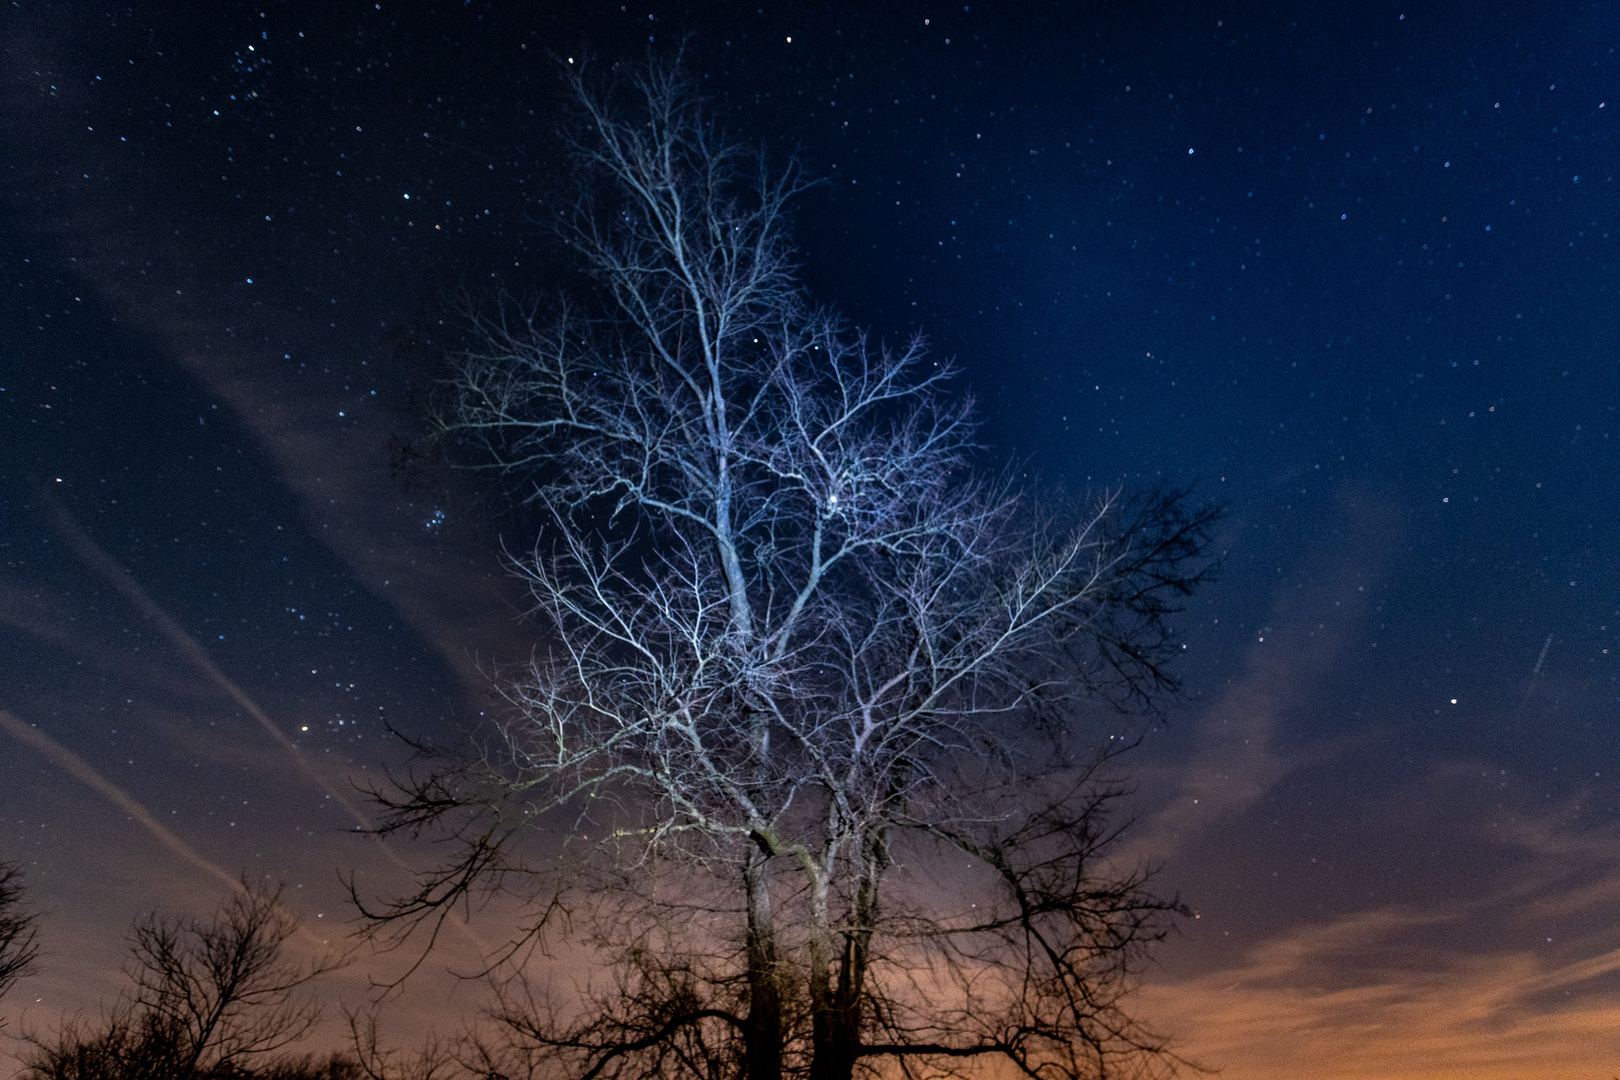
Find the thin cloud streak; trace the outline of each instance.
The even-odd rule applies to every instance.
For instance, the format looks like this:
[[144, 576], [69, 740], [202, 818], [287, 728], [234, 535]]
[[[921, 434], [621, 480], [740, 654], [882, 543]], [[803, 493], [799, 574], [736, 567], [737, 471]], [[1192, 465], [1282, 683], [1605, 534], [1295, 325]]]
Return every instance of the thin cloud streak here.
[[201, 854], [161, 823], [138, 801], [104, 777], [86, 761], [39, 729], [24, 722], [5, 710], [0, 708], [0, 728], [14, 739], [37, 752], [80, 782], [111, 802], [149, 833], [160, 845], [181, 860], [234, 890], [242, 888], [238, 878]]
[[[48, 491], [44, 499], [52, 509], [56, 531], [89, 567], [121, 594], [198, 669], [248, 714], [293, 761], [301, 773], [348, 813], [356, 824], [356, 828], [370, 836], [388, 861], [408, 878], [414, 875], [411, 867], [376, 833], [372, 822], [344, 791], [311, 765], [299, 747], [249, 696], [215, 664], [204, 648], [152, 599], [129, 572], [103, 551], [77, 524], [63, 503]], [[485, 957], [493, 951], [457, 913], [451, 913], [447, 920]]]
[[1430, 926], [1450, 919], [1398, 909], [1382, 909], [1300, 929], [1250, 950], [1244, 964], [1179, 982], [1157, 984], [1144, 989], [1142, 1005], [1161, 1027], [1181, 1033], [1180, 1052], [1220, 1071], [1225, 1080], [1295, 1080], [1302, 1075], [1331, 1080], [1435, 1080], [1455, 1077], [1510, 1080], [1533, 1076], [1554, 1080], [1591, 1080], [1596, 1069], [1612, 1067], [1620, 993], [1589, 988], [1590, 981], [1620, 971], [1620, 948], [1562, 963], [1521, 950], [1459, 953], [1421, 972], [1388, 971], [1385, 976], [1345, 986], [1337, 968], [1346, 951], [1394, 946], [1390, 939], [1402, 931]]
[[[119, 322], [145, 335], [181, 368], [204, 385], [265, 448], [286, 488], [299, 499], [312, 536], [332, 550], [366, 586], [437, 650], [471, 696], [483, 692], [490, 681], [481, 665], [528, 649], [513, 629], [524, 606], [521, 592], [498, 560], [498, 545], [477, 536], [461, 497], [432, 498], [421, 508], [390, 487], [389, 440], [399, 422], [372, 399], [302, 384], [296, 397], [287, 392], [304, 359], [334, 353], [373, 354], [378, 346], [375, 335], [338, 331], [278, 297], [273, 286], [261, 281], [248, 302], [214, 250], [202, 248], [157, 223], [187, 221], [191, 213], [185, 180], [149, 162], [136, 186], [122, 190], [114, 204], [90, 184], [75, 188], [73, 177], [83, 173], [116, 173], [120, 168], [72, 117], [91, 106], [82, 89], [69, 82], [52, 91], [53, 108], [41, 111], [35, 72], [64, 66], [51, 40], [23, 30], [0, 47], [0, 146], [17, 164], [3, 197], [26, 212], [37, 238], [51, 242]], [[189, 281], [185, 290], [164, 289], [127, 268], [152, 263], [216, 272], [217, 282]], [[447, 526], [425, 527], [435, 507], [450, 511]], [[139, 218], [123, 218], [125, 199], [142, 203]]]
[[1231, 1080], [1438, 1080], [1442, 1078], [1586, 1080], [1614, 1075], [1620, 1012], [1620, 831], [1583, 825], [1570, 806], [1537, 807], [1533, 792], [1504, 793], [1493, 784], [1499, 771], [1489, 769], [1491, 815], [1458, 820], [1456, 809], [1476, 804], [1481, 762], [1449, 762], [1366, 807], [1373, 835], [1392, 833], [1399, 823], [1422, 830], [1436, 847], [1495, 866], [1473, 889], [1432, 898], [1420, 885], [1402, 900], [1279, 931], [1219, 966], [1182, 978], [1161, 978], [1144, 989], [1142, 1008], [1162, 1028], [1181, 1035], [1180, 1051]]
[[[217, 667], [202, 646], [156, 603], [134, 579], [132, 575], [102, 550], [78, 525], [61, 501], [47, 492], [44, 499], [53, 511], [53, 524], [57, 532], [73, 549], [80, 559], [123, 596], [188, 660], [256, 722], [294, 762], [300, 771], [352, 817], [359, 828], [370, 831], [372, 824], [346, 792], [309, 764], [297, 745], [240, 687]], [[395, 859], [396, 864], [406, 870], [404, 864]]]
[[[37, 727], [23, 721], [4, 709], [0, 709], [0, 730], [36, 752], [79, 782], [107, 800], [124, 813], [173, 856], [234, 892], [247, 894], [247, 886], [243, 877], [234, 875], [202, 854], [155, 818], [143, 804], [108, 779], [82, 758]], [[297, 937], [317, 955], [334, 956], [329, 939], [321, 936], [291, 913], [298, 922]]]
[[1313, 553], [1279, 590], [1266, 621], [1243, 657], [1243, 673], [1197, 721], [1201, 745], [1196, 757], [1180, 771], [1179, 792], [1164, 808], [1144, 822], [1129, 846], [1129, 856], [1148, 862], [1163, 862], [1208, 829], [1255, 804], [1293, 770], [1342, 751], [1338, 747], [1321, 747], [1290, 755], [1278, 751], [1277, 742], [1284, 720], [1299, 709], [1311, 692], [1333, 668], [1358, 625], [1395, 531], [1389, 510], [1362, 491], [1345, 490], [1339, 498], [1339, 545]]

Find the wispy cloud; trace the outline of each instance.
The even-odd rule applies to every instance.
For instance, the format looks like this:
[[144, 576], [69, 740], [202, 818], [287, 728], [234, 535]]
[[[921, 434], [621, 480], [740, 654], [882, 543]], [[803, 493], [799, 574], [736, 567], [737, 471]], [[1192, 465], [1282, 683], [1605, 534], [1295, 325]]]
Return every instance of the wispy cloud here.
[[1308, 554], [1279, 587], [1265, 623], [1254, 632], [1242, 660], [1242, 673], [1198, 717], [1199, 751], [1177, 774], [1178, 794], [1141, 826], [1130, 847], [1131, 855], [1150, 861], [1162, 861], [1212, 827], [1256, 803], [1292, 770], [1342, 751], [1342, 747], [1320, 745], [1288, 753], [1278, 747], [1284, 720], [1298, 711], [1339, 658], [1350, 636], [1360, 627], [1370, 589], [1378, 579], [1395, 530], [1389, 509], [1360, 490], [1346, 490], [1339, 501], [1337, 541]]
[[[43, 94], [36, 73], [72, 63], [58, 54], [60, 25], [48, 36], [20, 29], [0, 46], [0, 150], [14, 168], [5, 197], [27, 206], [31, 228], [73, 267], [83, 286], [124, 325], [206, 387], [262, 445], [286, 489], [297, 498], [312, 536], [332, 550], [362, 583], [438, 651], [472, 696], [488, 687], [482, 664], [526, 654], [529, 642], [513, 628], [524, 603], [522, 590], [500, 564], [498, 543], [479, 532], [472, 496], [462, 491], [405, 492], [390, 480], [390, 437], [415, 429], [415, 419], [396, 416], [357, 386], [359, 357], [377, 358], [383, 346], [374, 324], [339, 326], [303, 308], [305, 278], [280, 275], [279, 287], [263, 276], [250, 288], [227, 256], [169, 224], [187, 222], [193, 213], [187, 180], [150, 159], [134, 174], [74, 118], [91, 105], [71, 79]], [[124, 176], [116, 200], [95, 184], [74, 180], [91, 174]], [[382, 365], [374, 363], [365, 374], [368, 383], [389, 384]], [[167, 266], [162, 288], [157, 278], [131, 267]], [[329, 366], [356, 373], [329, 378]]]
[[1195, 1061], [1219, 1069], [1226, 1080], [1295, 1080], [1300, 1077], [1352, 1080], [1435, 1080], [1439, 1078], [1589, 1080], [1614, 1067], [1620, 1032], [1620, 992], [1595, 982], [1620, 970], [1620, 948], [1561, 960], [1524, 950], [1460, 951], [1420, 970], [1391, 969], [1346, 982], [1341, 967], [1346, 951], [1392, 950], [1400, 932], [1462, 917], [1383, 908], [1303, 928], [1252, 949], [1241, 965], [1146, 988], [1141, 1005], [1158, 1026], [1181, 1035], [1180, 1049]]
[[123, 789], [106, 778], [86, 761], [41, 730], [0, 709], [0, 730], [18, 742], [37, 752], [78, 781], [106, 799], [133, 820], [167, 851], [211, 878], [233, 889], [240, 887], [237, 878], [203, 855], [156, 819], [145, 806]]
[[[1479, 867], [1471, 887], [1429, 899], [1412, 898], [1278, 930], [1228, 961], [1180, 978], [1161, 977], [1146, 989], [1141, 1007], [1154, 1023], [1181, 1036], [1183, 1053], [1234, 1080], [1291, 1080], [1304, 1076], [1342, 1080], [1434, 1080], [1438, 1078], [1602, 1080], [1620, 1073], [1620, 830], [1583, 824], [1568, 805], [1548, 810], [1497, 785], [1498, 770], [1474, 761], [1446, 763], [1367, 809], [1395, 844], [1402, 825]], [[1476, 812], [1486, 783], [1491, 789], [1488, 815]]]
[[[305, 778], [348, 814], [356, 828], [371, 835], [384, 858], [408, 880], [413, 869], [389, 846], [381, 835], [371, 832], [372, 821], [340, 783], [312, 764], [301, 749], [263, 709], [213, 661], [207, 650], [158, 604], [127, 570], [110, 557], [78, 525], [61, 501], [47, 494], [44, 500], [53, 512], [55, 530], [87, 566], [123, 596], [201, 674], [253, 720], [265, 732]], [[457, 913], [452, 912], [448, 921], [484, 956], [492, 951]], [[181, 843], [164, 829], [162, 835]], [[85, 779], [77, 770], [73, 775]], [[149, 815], [141, 822], [148, 825]]]

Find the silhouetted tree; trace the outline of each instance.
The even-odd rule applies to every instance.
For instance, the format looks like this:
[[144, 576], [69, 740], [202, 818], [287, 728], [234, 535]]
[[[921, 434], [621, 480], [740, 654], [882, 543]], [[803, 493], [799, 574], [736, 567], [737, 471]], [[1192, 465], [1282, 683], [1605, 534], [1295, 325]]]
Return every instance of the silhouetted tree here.
[[477, 345], [460, 356], [440, 425], [546, 516], [538, 543], [514, 565], [529, 583], [539, 635], [532, 663], [496, 675], [508, 707], [492, 744], [472, 760], [440, 761], [382, 793], [390, 827], [453, 837], [457, 854], [405, 896], [366, 911], [384, 932], [435, 923], [473, 889], [517, 892], [534, 914], [509, 957], [562, 928], [605, 966], [574, 994], [516, 979], [501, 985], [505, 1043], [479, 1047], [472, 1068], [561, 1075], [844, 1078], [894, 1067], [942, 1076], [960, 1063], [997, 1057], [1033, 1077], [1092, 1077], [1162, 1061], [1163, 1044], [1122, 1009], [1131, 974], [1178, 906], [1148, 893], [1140, 869], [1109, 867], [1106, 807], [1119, 788], [1078, 718], [1087, 701], [1143, 704], [1169, 685], [1167, 617], [1199, 581], [1211, 512], [1175, 492], [1129, 501], [1112, 492], [1064, 513], [1043, 510], [1005, 481], [978, 475], [971, 405], [919, 339], [892, 351], [810, 304], [796, 278], [785, 209], [806, 182], [721, 137], [672, 68], [589, 85], [579, 64], [567, 70], [577, 107], [572, 146], [587, 192], [558, 222], [595, 287], [553, 309], [507, 306], [477, 321]]
[[465, 1064], [463, 1059], [471, 1060], [475, 1048], [467, 1041], [430, 1034], [419, 1050], [407, 1051], [385, 1046], [381, 1040], [376, 1011], [363, 1013], [351, 1012], [349, 1016], [351, 1054], [345, 1059], [353, 1062], [363, 1080], [453, 1080], [468, 1074], [489, 1080], [517, 1080], [494, 1070], [478, 1069]]
[[19, 866], [0, 862], [0, 997], [4, 996], [15, 982], [31, 971], [38, 954], [36, 931], [37, 915], [24, 907], [23, 872]]
[[129, 959], [124, 969], [133, 986], [100, 1023], [68, 1019], [52, 1039], [29, 1035], [26, 1076], [38, 1080], [215, 1080], [261, 1076], [327, 1078], [333, 1080], [359, 1075], [358, 1065], [338, 1057], [324, 1062], [275, 1056], [314, 1029], [320, 1009], [299, 991], [339, 962], [333, 955], [306, 965], [287, 958], [284, 947], [297, 930], [295, 918], [280, 905], [281, 889], [245, 884], [207, 921], [153, 914], [136, 921], [129, 935]]

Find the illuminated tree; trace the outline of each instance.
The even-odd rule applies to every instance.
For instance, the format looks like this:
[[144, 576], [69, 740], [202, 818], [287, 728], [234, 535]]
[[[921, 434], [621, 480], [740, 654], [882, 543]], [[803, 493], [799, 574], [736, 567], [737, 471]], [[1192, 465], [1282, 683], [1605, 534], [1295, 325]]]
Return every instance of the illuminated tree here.
[[1210, 512], [1171, 492], [1131, 502], [1109, 492], [1071, 513], [1043, 512], [1009, 483], [977, 474], [971, 405], [919, 338], [891, 350], [810, 304], [797, 280], [785, 208], [806, 182], [721, 137], [672, 69], [615, 78], [599, 89], [573, 66], [573, 143], [586, 194], [557, 220], [590, 286], [556, 308], [507, 306], [476, 321], [477, 345], [459, 356], [441, 428], [544, 515], [538, 541], [514, 565], [530, 586], [537, 637], [533, 662], [496, 674], [507, 708], [488, 746], [472, 760], [439, 760], [385, 793], [389, 827], [452, 837], [456, 854], [405, 896], [365, 910], [384, 932], [437, 923], [467, 893], [485, 888], [522, 895], [534, 916], [507, 959], [561, 931], [592, 950], [605, 975], [566, 995], [517, 979], [502, 984], [506, 1041], [471, 1064], [577, 1076], [846, 1077], [896, 1061], [938, 1073], [993, 1056], [1033, 1075], [1084, 1077], [1158, 1059], [1161, 1044], [1121, 1009], [1132, 971], [1177, 906], [1148, 894], [1140, 870], [1106, 866], [1111, 753], [1080, 729], [1087, 702], [1142, 703], [1169, 685], [1167, 616], [1198, 582]]

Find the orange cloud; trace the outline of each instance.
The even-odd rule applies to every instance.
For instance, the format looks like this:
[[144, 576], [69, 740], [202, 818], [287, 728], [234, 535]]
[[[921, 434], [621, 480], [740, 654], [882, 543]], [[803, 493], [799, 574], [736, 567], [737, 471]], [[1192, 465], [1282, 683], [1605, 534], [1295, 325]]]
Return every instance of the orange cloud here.
[[1347, 980], [1340, 969], [1346, 951], [1386, 947], [1400, 931], [1444, 921], [1440, 917], [1386, 908], [1302, 928], [1252, 949], [1240, 965], [1146, 988], [1139, 1006], [1160, 1028], [1181, 1034], [1179, 1050], [1200, 1063], [1220, 1070], [1223, 1080], [1435, 1080], [1466, 1077], [1472, 1080], [1586, 1080], [1613, 1075], [1620, 1052], [1620, 992], [1593, 983], [1620, 970], [1620, 948], [1562, 961], [1519, 950], [1459, 953], [1417, 972], [1391, 964], [1386, 970]]

